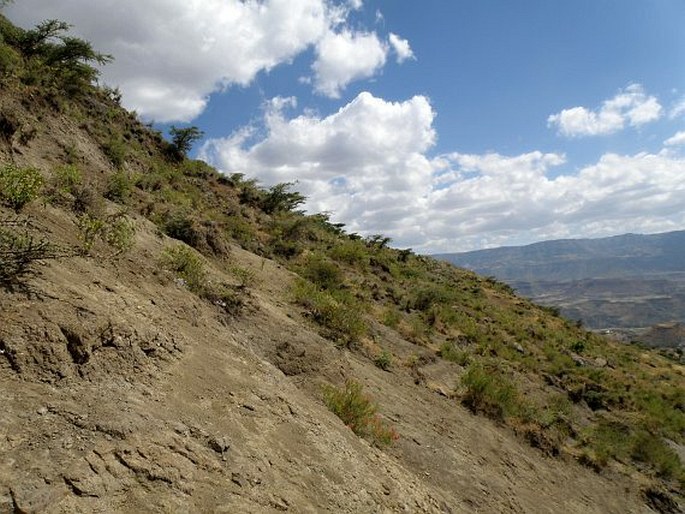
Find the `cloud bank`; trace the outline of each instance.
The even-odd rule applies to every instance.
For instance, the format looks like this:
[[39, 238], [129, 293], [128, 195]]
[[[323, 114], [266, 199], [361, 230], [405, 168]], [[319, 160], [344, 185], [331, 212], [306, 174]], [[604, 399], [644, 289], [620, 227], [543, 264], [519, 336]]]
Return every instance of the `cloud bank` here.
[[241, 172], [260, 178], [265, 185], [297, 180], [299, 190], [309, 197], [306, 207], [313, 212], [329, 211], [350, 230], [366, 234], [381, 233], [391, 236], [398, 246], [409, 246], [422, 251], [454, 251], [506, 244], [521, 244], [548, 238], [602, 236], [624, 231], [657, 231], [681, 228], [685, 223], [685, 160], [672, 150], [628, 155], [606, 153], [594, 164], [564, 174], [565, 155], [535, 151], [517, 155], [450, 153], [430, 156], [435, 143], [434, 112], [427, 98], [418, 95], [403, 102], [389, 102], [365, 92], [334, 114], [322, 117], [307, 113], [288, 119], [284, 108], [296, 106], [294, 100], [274, 99], [266, 108], [263, 122], [265, 134], [255, 142], [256, 129], [243, 128], [229, 137], [206, 142], [200, 156], [227, 172]]
[[[316, 60], [312, 66], [312, 81], [315, 91], [334, 98], [352, 81], [369, 78], [379, 72], [385, 64], [390, 45], [373, 32], [353, 31], [346, 26], [351, 11], [361, 8], [362, 1], [335, 2], [331, 0], [145, 0], [72, 0], [56, 2], [52, 0], [21, 0], [4, 9], [11, 19], [24, 26], [31, 26], [45, 19], [58, 18], [73, 24], [77, 34], [92, 42], [98, 50], [115, 56], [116, 60], [103, 69], [103, 81], [121, 89], [125, 106], [136, 111], [144, 117], [160, 122], [193, 120], [206, 108], [211, 93], [233, 86], [250, 84], [260, 72], [267, 72], [280, 64], [289, 63], [308, 48], [315, 48]], [[401, 48], [397, 55], [408, 55], [409, 45], [395, 36]]]

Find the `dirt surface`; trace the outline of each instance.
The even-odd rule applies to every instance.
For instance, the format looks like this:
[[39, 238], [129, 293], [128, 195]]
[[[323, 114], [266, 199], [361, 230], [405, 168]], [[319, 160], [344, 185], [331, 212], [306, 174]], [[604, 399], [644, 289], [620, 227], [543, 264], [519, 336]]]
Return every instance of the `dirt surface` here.
[[[245, 292], [247, 305], [235, 316], [200, 298], [160, 269], [157, 261], [164, 247], [172, 242], [145, 219], [133, 216], [137, 229], [134, 249], [118, 258], [98, 247], [92, 257], [71, 257], [49, 262], [25, 287], [0, 291], [0, 513], [151, 512], [253, 512], [638, 513], [653, 512], [641, 496], [638, 482], [610, 467], [599, 474], [572, 461], [546, 456], [507, 429], [464, 409], [453, 395], [462, 367], [436, 358], [435, 351], [404, 340], [395, 332], [376, 325], [358, 348], [339, 348], [321, 336], [289, 299], [293, 275], [278, 264], [234, 247], [224, 262], [212, 262], [212, 280], [235, 283], [236, 277], [224, 271], [235, 265], [254, 271], [255, 278]], [[0, 143], [0, 160], [50, 171], [69, 151], [78, 153], [92, 183], [102, 182], [112, 168], [89, 132], [88, 120], [79, 125], [62, 115], [40, 116], [34, 101], [0, 96], [0, 110], [27, 128], [41, 127], [29, 145], [19, 144], [16, 137]], [[342, 385], [347, 378], [359, 381], [378, 403], [381, 416], [399, 432], [399, 440], [389, 448], [378, 449], [354, 434], [323, 403], [322, 385]], [[75, 215], [66, 210], [36, 203], [26, 211], [38, 232], [63, 245], [79, 245]], [[373, 365], [373, 352], [390, 347], [396, 360], [387, 372]]]
[[[544, 456], [511, 433], [463, 409], [450, 394], [457, 380], [456, 366], [426, 357], [413, 371], [399, 364], [384, 372], [361, 352], [340, 349], [321, 337], [287, 300], [291, 274], [276, 264], [235, 248], [228, 259], [255, 272], [256, 278], [243, 313], [231, 318], [161, 273], [154, 258], [169, 241], [145, 220], [139, 219], [134, 251], [119, 259], [73, 257], [45, 265], [26, 291], [0, 292], [0, 512], [11, 512], [519, 512], [638, 513], [649, 512], [634, 483], [616, 474], [599, 475], [578, 464]], [[342, 384], [347, 377], [359, 380], [379, 403], [381, 415], [401, 434], [396, 445], [379, 450], [358, 437], [323, 405], [321, 386], [326, 383]], [[73, 218], [59, 210], [35, 212], [46, 232], [65, 240], [73, 236]], [[372, 342], [380, 347], [392, 343], [399, 354], [424, 351], [403, 340], [388, 341], [378, 328]]]

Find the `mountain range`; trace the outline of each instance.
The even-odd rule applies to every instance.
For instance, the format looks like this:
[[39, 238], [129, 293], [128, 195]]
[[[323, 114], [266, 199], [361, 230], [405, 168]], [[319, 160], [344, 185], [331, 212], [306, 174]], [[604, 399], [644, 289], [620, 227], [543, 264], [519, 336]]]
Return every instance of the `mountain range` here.
[[596, 239], [567, 239], [542, 242], [520, 247], [506, 247], [459, 253], [441, 254], [436, 257], [485, 275], [489, 275], [505, 282], [522, 294], [541, 304], [558, 307], [565, 316], [582, 322], [589, 328], [600, 330], [613, 330], [638, 339], [658, 324], [663, 333], [664, 324], [677, 328], [685, 319], [685, 230], [650, 235], [628, 234]]

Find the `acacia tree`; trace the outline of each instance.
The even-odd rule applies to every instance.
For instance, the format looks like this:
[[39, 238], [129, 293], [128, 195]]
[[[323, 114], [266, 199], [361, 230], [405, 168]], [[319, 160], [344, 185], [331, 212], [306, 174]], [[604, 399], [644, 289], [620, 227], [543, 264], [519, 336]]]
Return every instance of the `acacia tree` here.
[[182, 160], [190, 150], [195, 142], [202, 138], [205, 133], [195, 126], [180, 128], [172, 125], [169, 132], [172, 138], [172, 147], [174, 155], [178, 160]]

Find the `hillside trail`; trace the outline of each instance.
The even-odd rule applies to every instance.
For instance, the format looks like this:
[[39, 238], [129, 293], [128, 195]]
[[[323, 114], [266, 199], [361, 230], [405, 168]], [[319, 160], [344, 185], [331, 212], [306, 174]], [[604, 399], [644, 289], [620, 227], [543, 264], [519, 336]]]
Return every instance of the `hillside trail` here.
[[[233, 247], [230, 262], [254, 270], [255, 277], [244, 312], [231, 317], [161, 274], [154, 258], [171, 240], [158, 234], [153, 224], [138, 218], [135, 250], [118, 260], [74, 258], [49, 263], [26, 291], [0, 293], [0, 513], [147, 512], [368, 512], [649, 513], [634, 482], [610, 471], [600, 475], [576, 463], [546, 456], [491, 421], [472, 415], [450, 396], [457, 379], [450, 364], [426, 357], [411, 372], [398, 365], [384, 372], [362, 353], [340, 348], [319, 336], [287, 298], [292, 275], [278, 264]], [[323, 404], [322, 386], [328, 382], [339, 386], [351, 377], [359, 381], [378, 403], [380, 413], [401, 435], [392, 447], [379, 449], [357, 436]], [[63, 211], [49, 208], [34, 214], [45, 232], [65, 241], [74, 238], [72, 222]], [[392, 340], [398, 353], [421, 352], [411, 342]], [[213, 276], [230, 281], [219, 263], [213, 264]], [[373, 338], [392, 337], [377, 326]]]

